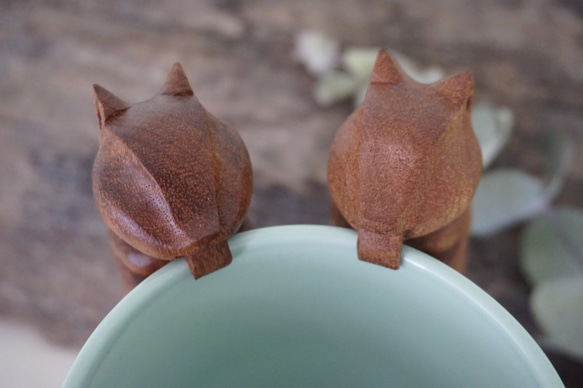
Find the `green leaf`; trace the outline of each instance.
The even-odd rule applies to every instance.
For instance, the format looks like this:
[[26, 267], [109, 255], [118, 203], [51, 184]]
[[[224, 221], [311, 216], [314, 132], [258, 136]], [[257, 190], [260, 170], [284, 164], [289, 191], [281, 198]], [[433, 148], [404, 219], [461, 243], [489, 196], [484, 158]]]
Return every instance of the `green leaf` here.
[[354, 95], [353, 100], [353, 105], [355, 108], [359, 106], [364, 100], [368, 88], [368, 84], [362, 84], [359, 88]]
[[544, 282], [536, 286], [531, 296], [530, 303], [536, 320], [541, 328], [546, 334], [550, 343], [554, 346], [573, 356], [583, 359], [583, 277], [573, 276], [574, 277], [562, 278]]
[[494, 108], [485, 104], [476, 104], [472, 111], [472, 122], [475, 133], [481, 147], [483, 163], [484, 168], [488, 167], [509, 140], [512, 130], [514, 119], [512, 111], [507, 108]]
[[499, 169], [483, 175], [472, 203], [472, 217], [471, 234], [478, 236], [487, 236], [513, 224], [530, 218], [538, 214], [548, 206], [543, 193], [544, 188], [542, 182], [536, 178], [517, 170], [507, 169]]
[[355, 77], [362, 80], [367, 83], [371, 76], [379, 49], [376, 47], [350, 47], [344, 51], [341, 57], [341, 63], [346, 70]]
[[342, 72], [335, 71], [328, 73], [319, 79], [314, 90], [314, 96], [317, 103], [322, 106], [329, 106], [335, 103], [351, 97], [358, 89], [360, 84], [352, 75]]
[[545, 191], [545, 194], [550, 201], [554, 199], [560, 191], [564, 184], [566, 172], [570, 159], [572, 148], [571, 144], [566, 136], [558, 132], [549, 132], [545, 139], [546, 169], [545, 173], [547, 182], [547, 187]]
[[445, 77], [445, 72], [440, 68], [436, 66], [432, 66], [427, 68], [420, 68], [413, 60], [401, 53], [394, 51], [390, 51], [395, 57], [400, 65], [407, 74], [417, 81], [423, 83], [430, 83], [435, 82]]
[[301, 62], [312, 75], [322, 75], [334, 68], [338, 62], [340, 45], [338, 41], [330, 37], [323, 33], [316, 31], [305, 31], [298, 34], [295, 39], [295, 43], [294, 56], [297, 61]]
[[[351, 47], [346, 50], [341, 57], [341, 61], [345, 69], [358, 78], [366, 81], [367, 83], [371, 76], [379, 49], [375, 47]], [[429, 83], [437, 81], [444, 77], [445, 73], [441, 68], [434, 66], [422, 69], [410, 58], [394, 50], [388, 50], [394, 56], [401, 67], [408, 75], [419, 82], [425, 83]]]
[[560, 208], [548, 212], [532, 221], [525, 232], [521, 242], [522, 249], [521, 260], [522, 267], [529, 280], [534, 284], [558, 278], [571, 276], [578, 274], [583, 277], [583, 211], [572, 208]]

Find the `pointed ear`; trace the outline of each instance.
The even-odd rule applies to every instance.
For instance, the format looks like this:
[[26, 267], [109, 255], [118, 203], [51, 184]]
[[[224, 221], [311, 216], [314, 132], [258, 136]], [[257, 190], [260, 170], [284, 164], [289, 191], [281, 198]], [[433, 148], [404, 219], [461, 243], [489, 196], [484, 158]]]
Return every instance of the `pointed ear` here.
[[114, 116], [126, 110], [131, 106], [104, 88], [96, 84], [93, 85], [98, 119], [100, 128], [103, 128], [108, 120]]
[[467, 72], [462, 72], [431, 84], [432, 88], [436, 89], [438, 93], [455, 106], [460, 107], [465, 104], [468, 110], [471, 106], [474, 88], [474, 79], [471, 73]]
[[180, 63], [176, 62], [172, 67], [167, 77], [162, 90], [161, 94], [165, 95], [178, 96], [193, 96], [194, 94], [192, 89], [182, 67]]
[[372, 84], [396, 84], [403, 81], [403, 72], [395, 58], [389, 54], [389, 52], [385, 50], [380, 50], [377, 56], [370, 82]]

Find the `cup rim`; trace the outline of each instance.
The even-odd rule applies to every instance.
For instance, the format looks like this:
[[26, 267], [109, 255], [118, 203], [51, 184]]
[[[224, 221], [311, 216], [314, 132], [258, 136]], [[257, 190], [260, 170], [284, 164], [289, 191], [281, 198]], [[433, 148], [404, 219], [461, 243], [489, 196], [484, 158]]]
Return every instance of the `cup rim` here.
[[[558, 374], [542, 350], [532, 337], [508, 311], [483, 290], [463, 275], [435, 259], [415, 249], [405, 245], [402, 252], [402, 266], [410, 269], [441, 283], [479, 311], [487, 319], [511, 342], [535, 377], [544, 386], [563, 386]], [[90, 336], [79, 353], [62, 387], [77, 387], [81, 381], [89, 381], [97, 369], [91, 366], [101, 363], [107, 355], [109, 349], [144, 308], [153, 303], [169, 289], [182, 280], [194, 281], [183, 258], [168, 264], [146, 279], [123, 298], [107, 315]], [[356, 257], [356, 232], [350, 229], [320, 225], [287, 225], [261, 228], [239, 233], [231, 237], [228, 241], [234, 260], [244, 251], [286, 242], [309, 244], [314, 243], [320, 244], [327, 243], [352, 251]], [[201, 278], [210, 281], [215, 272]], [[362, 265], [374, 265], [363, 261]], [[390, 270], [379, 266], [379, 270]], [[86, 374], [88, 370], [94, 372]]]

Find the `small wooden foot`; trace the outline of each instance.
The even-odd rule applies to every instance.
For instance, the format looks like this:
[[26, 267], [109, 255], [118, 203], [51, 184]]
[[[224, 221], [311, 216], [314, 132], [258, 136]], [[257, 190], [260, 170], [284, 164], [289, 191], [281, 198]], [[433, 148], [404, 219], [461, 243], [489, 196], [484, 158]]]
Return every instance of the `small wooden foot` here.
[[331, 207], [331, 214], [330, 225], [335, 226], [347, 228], [351, 228], [351, 226], [342, 214], [334, 202], [332, 202]]
[[128, 289], [132, 289], [147, 277], [168, 263], [169, 261], [157, 259], [144, 254], [131, 246], [121, 239], [109, 229], [109, 241], [119, 266], [121, 274]]
[[470, 224], [471, 222], [471, 212], [469, 208], [462, 215], [443, 228], [424, 236], [412, 239], [406, 241], [406, 244], [422, 251], [438, 259], [459, 272], [464, 273], [466, 267]]
[[249, 217], [246, 217], [241, 225], [237, 231], [237, 233], [246, 231], [251, 230], [254, 228], [253, 224], [250, 220]]

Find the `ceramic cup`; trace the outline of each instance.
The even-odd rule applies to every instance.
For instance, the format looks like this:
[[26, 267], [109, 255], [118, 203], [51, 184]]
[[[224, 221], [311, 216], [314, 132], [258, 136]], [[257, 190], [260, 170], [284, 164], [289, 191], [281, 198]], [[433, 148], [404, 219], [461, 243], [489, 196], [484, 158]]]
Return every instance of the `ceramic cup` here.
[[147, 279], [123, 299], [98, 326], [81, 351], [66, 380], [64, 387], [454, 387], [560, 387], [563, 383], [537, 344], [509, 313], [469, 280], [438, 261], [409, 247], [403, 248], [403, 265], [396, 271], [358, 260], [356, 252], [356, 233], [350, 230], [323, 226], [286, 226], [254, 230], [236, 235], [229, 240], [234, 259], [231, 265], [194, 281], [184, 260], [174, 261]]

